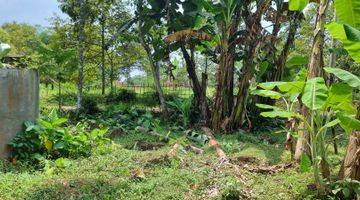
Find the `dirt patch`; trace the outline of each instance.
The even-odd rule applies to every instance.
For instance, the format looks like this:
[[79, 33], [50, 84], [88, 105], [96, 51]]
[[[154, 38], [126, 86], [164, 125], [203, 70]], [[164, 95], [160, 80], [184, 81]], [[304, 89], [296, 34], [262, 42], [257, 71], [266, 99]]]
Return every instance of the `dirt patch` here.
[[239, 157], [232, 158], [231, 161], [232, 164], [237, 165], [245, 169], [250, 172], [254, 173], [267, 174], [272, 174], [277, 173], [296, 166], [296, 164], [294, 163], [289, 163], [274, 165], [268, 166], [270, 165], [265, 164], [261, 164], [260, 160], [258, 158], [250, 156], [237, 156]]
[[256, 164], [260, 163], [260, 160], [258, 158], [251, 156], [237, 156], [239, 157], [231, 158], [231, 163], [241, 166], [245, 165], [246, 164]]
[[274, 174], [291, 168], [296, 166], [295, 165], [294, 163], [285, 163], [287, 164], [282, 164], [270, 166], [263, 166], [245, 165], [243, 166], [245, 169], [253, 173], [268, 174]]
[[109, 135], [109, 138], [112, 139], [122, 136], [124, 134], [123, 130], [119, 128], [116, 128], [112, 130], [111, 131]]
[[169, 157], [170, 156], [164, 155], [162, 156], [161, 156], [148, 160], [145, 166], [146, 167], [151, 167], [155, 165], [167, 166], [171, 166], [171, 161]]
[[165, 147], [165, 143], [151, 143], [144, 141], [136, 141], [134, 144], [129, 146], [129, 145], [124, 148], [126, 148], [132, 150], [146, 151], [157, 150], [163, 147], [164, 145]]

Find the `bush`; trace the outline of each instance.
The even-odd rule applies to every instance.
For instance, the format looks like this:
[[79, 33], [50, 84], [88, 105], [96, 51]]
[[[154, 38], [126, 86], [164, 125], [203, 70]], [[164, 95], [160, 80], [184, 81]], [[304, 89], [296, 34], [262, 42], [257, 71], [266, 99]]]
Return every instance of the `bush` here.
[[86, 130], [86, 126], [82, 124], [78, 124], [70, 127], [65, 126], [67, 119], [58, 117], [57, 112], [52, 111], [48, 116], [38, 120], [36, 123], [28, 122], [25, 123], [25, 130], [17, 135], [10, 144], [13, 149], [13, 158], [24, 160], [37, 161], [45, 159], [56, 159], [62, 157], [70, 157], [89, 156], [93, 148], [104, 144], [109, 140], [104, 136], [108, 129], [95, 129], [90, 132]]
[[126, 102], [130, 102], [135, 100], [136, 98], [136, 93], [133, 91], [125, 89], [121, 89], [115, 93], [111, 93], [107, 96], [106, 97], [106, 102], [109, 103]]
[[82, 104], [82, 108], [80, 112], [80, 113], [85, 114], [94, 114], [99, 112], [101, 110], [98, 107], [98, 99], [91, 96], [84, 96], [83, 99]]
[[[141, 103], [142, 103], [149, 106], [159, 105], [160, 104], [160, 100], [158, 95], [156, 91], [151, 91], [153, 92], [147, 92], [142, 94], [141, 97]], [[178, 94], [174, 93], [167, 93], [169, 94], [164, 94], [165, 101], [173, 101], [180, 98]]]

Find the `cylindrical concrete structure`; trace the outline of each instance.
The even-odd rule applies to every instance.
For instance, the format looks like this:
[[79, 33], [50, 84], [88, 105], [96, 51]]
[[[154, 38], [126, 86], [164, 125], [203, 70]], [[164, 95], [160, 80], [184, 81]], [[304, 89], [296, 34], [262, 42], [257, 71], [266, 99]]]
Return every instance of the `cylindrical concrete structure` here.
[[7, 144], [15, 137], [17, 133], [23, 129], [25, 121], [35, 121], [39, 114], [39, 76], [37, 71], [35, 70], [8, 68], [0, 69], [0, 157], [4, 158], [10, 155], [10, 150]]

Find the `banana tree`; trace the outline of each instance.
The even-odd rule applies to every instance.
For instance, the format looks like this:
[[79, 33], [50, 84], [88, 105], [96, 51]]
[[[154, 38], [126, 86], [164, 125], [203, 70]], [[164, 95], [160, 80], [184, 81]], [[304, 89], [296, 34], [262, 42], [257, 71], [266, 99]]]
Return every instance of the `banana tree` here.
[[[327, 29], [328, 29], [332, 37], [341, 41], [344, 47], [351, 57], [355, 62], [360, 63], [360, 0], [349, 0], [345, 2], [340, 0], [335, 0], [334, 2], [336, 13], [337, 20], [327, 25]], [[358, 153], [360, 148], [360, 131], [353, 131], [350, 136], [346, 154], [341, 168], [339, 172], [339, 178], [348, 178], [356, 180], [360, 180], [360, 168], [359, 166], [360, 154]], [[348, 83], [352, 87], [359, 90], [360, 86], [360, 81], [359, 77], [357, 77], [345, 71], [340, 69], [333, 68], [328, 70], [328, 72], [333, 74], [337, 77], [343, 81]], [[360, 119], [360, 106], [358, 105], [357, 119]], [[348, 120], [349, 125], [354, 123], [352, 120]]]
[[[253, 92], [257, 95], [265, 97], [272, 97], [277, 99], [284, 98], [294, 95], [300, 96], [304, 106], [309, 110], [308, 115], [301, 113], [294, 112], [293, 109], [286, 109], [278, 107], [260, 105], [259, 107], [264, 108], [268, 110], [261, 113], [263, 117], [278, 118], [295, 119], [304, 123], [304, 127], [310, 136], [310, 146], [315, 182], [322, 192], [324, 188], [324, 182], [320, 175], [327, 178], [330, 173], [327, 162], [327, 155], [326, 151], [327, 147], [326, 137], [328, 129], [338, 124], [348, 133], [354, 130], [360, 130], [360, 121], [355, 118], [356, 110], [352, 102], [352, 86], [360, 84], [359, 78], [348, 72], [341, 71], [347, 75], [345, 77], [342, 73], [341, 78], [345, 83], [336, 83], [329, 87], [325, 84], [325, 80], [321, 77], [316, 77], [306, 81], [282, 82], [271, 82], [259, 84], [260, 90]], [[324, 68], [329, 72], [335, 68]]]

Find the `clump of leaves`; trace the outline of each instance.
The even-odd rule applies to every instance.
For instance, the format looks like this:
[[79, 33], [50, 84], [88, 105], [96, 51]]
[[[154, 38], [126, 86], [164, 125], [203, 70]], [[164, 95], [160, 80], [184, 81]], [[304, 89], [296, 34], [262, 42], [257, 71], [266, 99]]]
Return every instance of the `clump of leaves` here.
[[91, 154], [93, 147], [102, 146], [110, 140], [105, 137], [106, 129], [95, 129], [91, 131], [87, 131], [86, 126], [80, 123], [75, 126], [65, 126], [67, 119], [59, 117], [55, 111], [53, 110], [49, 115], [40, 119], [35, 123], [29, 122], [25, 122], [25, 130], [16, 136], [9, 145], [13, 148], [13, 158], [17, 159], [35, 161], [40, 161], [43, 159], [56, 159], [62, 157], [71, 157], [88, 156]]
[[329, 193], [330, 198], [331, 197], [335, 197], [337, 199], [355, 199], [356, 196], [360, 197], [360, 182], [356, 180], [348, 179], [342, 179], [344, 180], [339, 180], [331, 184], [330, 183], [331, 193]]

